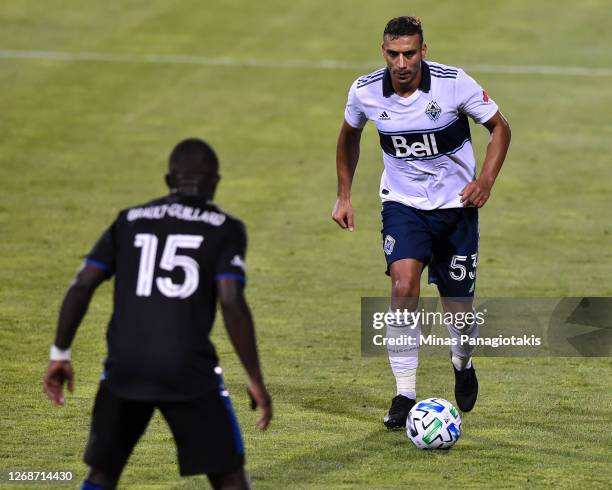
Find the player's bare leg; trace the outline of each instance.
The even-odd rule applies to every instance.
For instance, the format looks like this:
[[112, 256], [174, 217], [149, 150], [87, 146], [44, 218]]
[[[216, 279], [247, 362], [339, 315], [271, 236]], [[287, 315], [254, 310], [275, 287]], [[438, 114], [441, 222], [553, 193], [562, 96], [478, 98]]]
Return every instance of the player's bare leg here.
[[[475, 405], [478, 393], [478, 383], [475, 370], [472, 364], [472, 357], [475, 347], [465, 342], [461, 342], [461, 336], [467, 336], [471, 339], [478, 338], [478, 322], [474, 321], [457, 322], [447, 325], [451, 337], [457, 340], [457, 344], [451, 347], [451, 359], [455, 376], [455, 396], [459, 409], [465, 412], [470, 411]], [[465, 318], [465, 314], [473, 312], [473, 300], [469, 298], [454, 299], [440, 297], [444, 311], [452, 313], [454, 318]]]
[[[414, 345], [408, 346], [388, 346], [388, 352], [391, 367], [396, 380], [397, 393], [387, 414], [384, 418], [384, 424], [389, 428], [396, 428], [405, 427], [407, 415], [414, 404], [416, 399], [416, 372], [418, 365], [418, 343], [420, 331], [420, 325], [414, 323], [411, 318], [401, 317], [387, 323], [387, 338], [399, 338], [407, 336], [414, 340]], [[392, 287], [391, 312], [414, 312], [417, 308], [420, 292], [420, 279], [424, 264], [416, 259], [402, 259], [392, 263], [390, 267]]]
[[221, 474], [207, 475], [211, 484], [215, 490], [248, 490], [250, 486], [244, 467], [232, 472]]

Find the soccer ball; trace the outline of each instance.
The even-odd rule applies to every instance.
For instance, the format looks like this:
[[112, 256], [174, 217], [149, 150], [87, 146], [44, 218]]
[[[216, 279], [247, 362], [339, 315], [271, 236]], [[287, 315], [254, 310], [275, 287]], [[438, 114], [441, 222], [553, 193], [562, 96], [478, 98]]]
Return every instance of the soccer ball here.
[[410, 411], [407, 420], [407, 436], [419, 449], [448, 449], [454, 445], [460, 437], [461, 431], [461, 420], [459, 412], [451, 403], [444, 399], [438, 398], [430, 398], [418, 402]]

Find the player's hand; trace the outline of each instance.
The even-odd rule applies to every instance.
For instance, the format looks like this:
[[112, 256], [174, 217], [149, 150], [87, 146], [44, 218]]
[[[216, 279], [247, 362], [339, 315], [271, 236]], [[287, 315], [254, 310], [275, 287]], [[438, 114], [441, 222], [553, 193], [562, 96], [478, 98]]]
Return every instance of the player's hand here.
[[491, 191], [492, 183], [484, 179], [480, 178], [469, 183], [459, 194], [461, 197], [461, 202], [464, 207], [476, 207], [481, 208], [488, 201]]
[[51, 402], [57, 405], [64, 405], [65, 401], [63, 389], [65, 381], [67, 382], [68, 390], [73, 393], [74, 387], [74, 376], [71, 363], [70, 361], [51, 361], [43, 378], [43, 390]]
[[334, 206], [332, 213], [332, 218], [341, 228], [346, 229], [348, 228], [351, 233], [354, 229], [354, 213], [353, 208], [349, 199], [338, 198]]
[[271, 398], [267, 391], [265, 386], [262, 381], [251, 380], [246, 388], [251, 401], [251, 409], [255, 410], [258, 406], [261, 410], [261, 415], [257, 423], [258, 427], [262, 430], [265, 430], [268, 426], [273, 416], [272, 409], [272, 403]]

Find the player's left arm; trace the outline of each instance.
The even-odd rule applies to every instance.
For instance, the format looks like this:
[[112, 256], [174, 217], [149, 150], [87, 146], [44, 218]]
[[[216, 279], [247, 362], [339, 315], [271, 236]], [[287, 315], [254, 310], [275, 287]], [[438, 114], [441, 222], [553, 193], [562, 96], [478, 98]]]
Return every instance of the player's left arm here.
[[509, 124], [507, 120], [501, 112], [497, 111], [490, 119], [482, 124], [490, 131], [490, 137], [486, 152], [485, 159], [479, 177], [474, 181], [469, 183], [460, 194], [462, 206], [474, 206], [480, 208], [486, 203], [490, 196], [491, 190], [504, 162], [511, 139], [511, 132]]
[[232, 278], [224, 278], [217, 281], [218, 296], [229, 338], [237, 354], [249, 377], [249, 382], [247, 389], [252, 401], [252, 409], [259, 407], [262, 412], [258, 425], [262, 430], [266, 429], [272, 418], [272, 401], [264, 382], [258, 354], [254, 324], [250, 310], [244, 294], [242, 281]]
[[106, 270], [85, 263], [83, 267], [79, 270], [68, 288], [61, 307], [56, 332], [55, 341], [51, 351], [51, 360], [43, 379], [43, 389], [50, 401], [57, 405], [63, 405], [65, 400], [63, 390], [65, 382], [70, 392], [74, 390], [74, 376], [70, 358], [70, 347], [80, 323], [85, 315], [92, 297], [97, 287], [109, 276]]

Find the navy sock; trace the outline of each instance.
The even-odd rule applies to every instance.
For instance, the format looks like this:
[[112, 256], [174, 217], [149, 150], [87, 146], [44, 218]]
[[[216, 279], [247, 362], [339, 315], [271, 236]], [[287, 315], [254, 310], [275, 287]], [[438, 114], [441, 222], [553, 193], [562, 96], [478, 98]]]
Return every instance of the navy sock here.
[[85, 480], [82, 484], [80, 488], [80, 490], [105, 490], [104, 487], [99, 486], [87, 480]]

